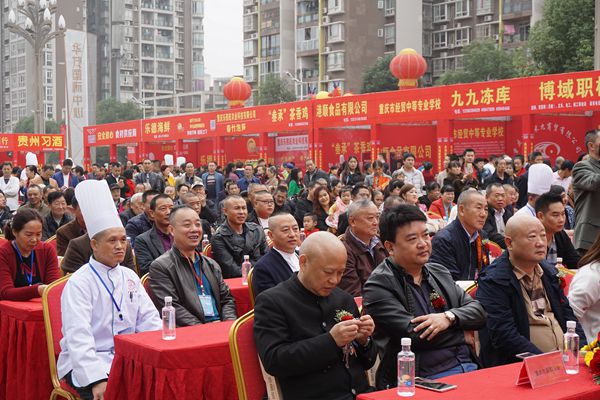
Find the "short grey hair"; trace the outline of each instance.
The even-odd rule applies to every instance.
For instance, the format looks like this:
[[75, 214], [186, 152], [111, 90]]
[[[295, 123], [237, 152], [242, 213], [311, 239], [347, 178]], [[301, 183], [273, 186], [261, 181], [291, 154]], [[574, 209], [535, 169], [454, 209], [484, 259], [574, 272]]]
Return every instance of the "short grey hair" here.
[[480, 192], [473, 188], [470, 188], [462, 192], [458, 198], [457, 204], [460, 205], [466, 206], [471, 201], [474, 196], [478, 196], [485, 197]]
[[374, 206], [374, 204], [371, 200], [367, 199], [360, 199], [362, 200], [353, 201], [348, 208], [347, 213], [349, 218], [355, 214], [360, 210]]
[[130, 202], [130, 203], [134, 203], [138, 202], [141, 203], [142, 201], [143, 193], [136, 193], [131, 197]]

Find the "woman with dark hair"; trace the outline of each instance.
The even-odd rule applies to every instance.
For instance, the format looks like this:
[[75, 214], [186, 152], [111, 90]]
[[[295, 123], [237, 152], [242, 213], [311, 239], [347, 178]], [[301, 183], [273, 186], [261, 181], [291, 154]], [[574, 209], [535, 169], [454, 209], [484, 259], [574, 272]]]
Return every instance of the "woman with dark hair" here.
[[289, 176], [288, 194], [288, 198], [292, 198], [298, 195], [302, 191], [303, 185], [302, 175], [302, 171], [297, 168], [293, 168]]
[[266, 169], [266, 179], [265, 186], [266, 184], [268, 190], [272, 193], [274, 193], [276, 189], [279, 184], [279, 180], [277, 167], [273, 166], [271, 166]]
[[61, 274], [58, 267], [57, 255], [54, 246], [41, 241], [43, 223], [41, 215], [33, 209], [24, 208], [17, 211], [12, 220], [5, 228], [5, 236], [8, 240], [0, 244], [0, 300], [25, 301], [40, 296], [47, 285], [60, 278]]
[[231, 162], [226, 165], [225, 169], [224, 176], [226, 179], [230, 179], [234, 182], [237, 183], [237, 181], [241, 178], [236, 174], [235, 169], [236, 171], [236, 165]]
[[315, 190], [313, 197], [313, 212], [317, 217], [317, 228], [321, 231], [327, 231], [329, 228], [326, 222], [330, 209], [333, 204], [332, 198], [327, 189], [322, 186]]
[[569, 303], [582, 327], [584, 331], [588, 343], [596, 339], [600, 330], [600, 286], [598, 283], [600, 280], [600, 233], [594, 243], [582, 257], [579, 262], [579, 268], [572, 281], [568, 290], [568, 295]]
[[399, 179], [392, 179], [388, 185], [386, 187], [384, 191], [384, 198], [386, 199], [391, 195], [395, 196], [399, 196], [400, 195], [400, 191], [404, 185], [404, 181]]
[[339, 167], [336, 163], [329, 168], [329, 180], [335, 179], [339, 179]]
[[133, 179], [133, 175], [134, 171], [132, 169], [128, 169], [123, 172], [121, 177], [120, 177], [124, 182], [126, 188], [125, 195], [126, 198], [130, 198], [135, 192], [135, 184]]
[[361, 173], [358, 160], [356, 156], [351, 156], [346, 163], [344, 168], [341, 174], [340, 178], [344, 186], [353, 186], [364, 181], [364, 175]]

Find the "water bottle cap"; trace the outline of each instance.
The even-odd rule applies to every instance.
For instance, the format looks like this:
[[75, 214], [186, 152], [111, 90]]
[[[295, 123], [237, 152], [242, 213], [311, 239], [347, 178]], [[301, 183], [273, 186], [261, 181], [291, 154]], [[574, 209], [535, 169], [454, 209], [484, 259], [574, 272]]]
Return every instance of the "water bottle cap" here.
[[566, 324], [567, 328], [576, 328], [576, 321], [567, 321]]
[[206, 238], [204, 239], [208, 238], [208, 235], [207, 234], [203, 234], [203, 238]]
[[410, 346], [411, 344], [411, 338], [402, 338], [401, 341], [401, 345], [404, 346]]
[[563, 262], [563, 258], [561, 257], [557, 257], [557, 263], [560, 264]]
[[170, 302], [172, 302], [172, 297], [170, 296], [166, 296], [165, 299], [165, 303]]
[[247, 260], [245, 261], [249, 260], [249, 255], [244, 255], [244, 260]]

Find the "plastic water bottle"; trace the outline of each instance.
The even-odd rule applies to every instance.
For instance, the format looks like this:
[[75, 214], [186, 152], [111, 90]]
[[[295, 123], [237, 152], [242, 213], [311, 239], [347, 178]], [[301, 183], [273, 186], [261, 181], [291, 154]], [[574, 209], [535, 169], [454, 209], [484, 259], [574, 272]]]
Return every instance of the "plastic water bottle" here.
[[175, 310], [172, 304], [172, 296], [165, 296], [165, 305], [162, 310], [162, 320], [163, 324], [162, 329], [162, 340], [174, 340], [176, 337], [176, 323]]
[[564, 341], [563, 360], [567, 374], [578, 374], [579, 370], [579, 336], [575, 331], [576, 325], [576, 321], [567, 321], [567, 331], [564, 335]]
[[301, 243], [306, 239], [306, 236], [304, 228], [302, 228], [301, 227], [299, 236], [300, 240], [300, 244]]
[[244, 255], [244, 260], [241, 267], [242, 277], [242, 284], [247, 286], [248, 282], [248, 274], [251, 268], [251, 264], [249, 260], [249, 255]]
[[397, 360], [397, 374], [398, 379], [397, 392], [398, 396], [405, 397], [415, 396], [415, 354], [410, 350], [411, 342], [411, 338], [401, 338], [402, 351], [398, 353]]
[[557, 262], [555, 267], [558, 269], [563, 268], [564, 270], [565, 266], [563, 264], [563, 258], [559, 257], [556, 258]]
[[207, 234], [204, 234], [203, 236], [202, 245], [201, 247], [202, 249], [203, 252], [204, 250], [210, 243], [209, 239]]

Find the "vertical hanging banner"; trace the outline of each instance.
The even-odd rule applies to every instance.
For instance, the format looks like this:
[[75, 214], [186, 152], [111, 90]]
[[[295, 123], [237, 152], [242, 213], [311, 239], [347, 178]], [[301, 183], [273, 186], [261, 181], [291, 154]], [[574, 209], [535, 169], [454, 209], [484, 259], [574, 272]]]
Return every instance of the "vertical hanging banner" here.
[[88, 101], [88, 90], [87, 49], [87, 36], [85, 32], [77, 30], [67, 29], [65, 36], [65, 51], [67, 86], [67, 105], [68, 131], [66, 143], [69, 148], [69, 154], [75, 163], [81, 164], [83, 160], [83, 128], [89, 124], [87, 99]]

